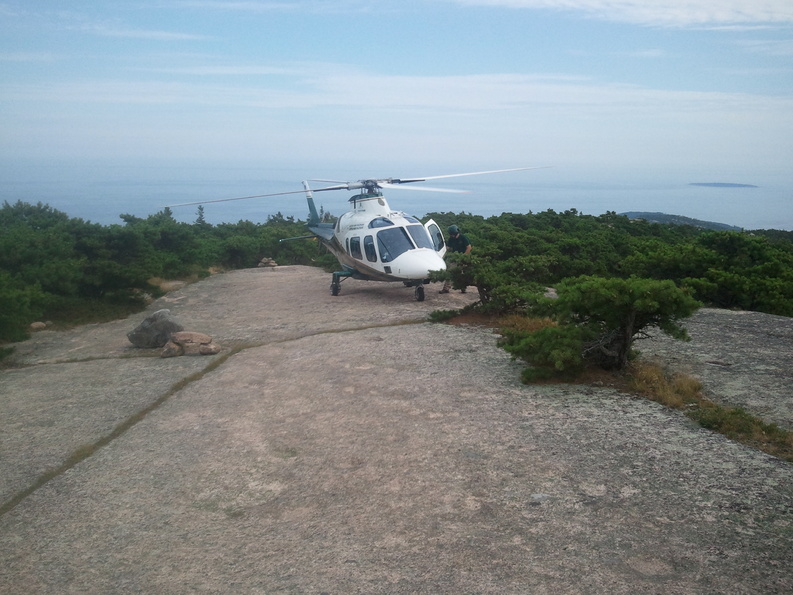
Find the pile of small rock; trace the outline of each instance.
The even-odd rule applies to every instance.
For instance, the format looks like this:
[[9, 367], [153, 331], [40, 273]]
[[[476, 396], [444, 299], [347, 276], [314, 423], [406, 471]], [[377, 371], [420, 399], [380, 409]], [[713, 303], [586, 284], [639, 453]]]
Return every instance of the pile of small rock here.
[[185, 331], [183, 325], [173, 317], [168, 309], [163, 309], [155, 312], [142, 321], [138, 326], [127, 334], [129, 341], [138, 348], [162, 348], [161, 357], [173, 357], [183, 355], [213, 355], [219, 353], [221, 349], [210, 336], [199, 332]]
[[211, 336], [198, 332], [184, 331], [171, 333], [169, 341], [165, 345], [161, 353], [161, 357], [173, 357], [183, 355], [214, 355], [220, 352], [220, 346], [214, 343]]

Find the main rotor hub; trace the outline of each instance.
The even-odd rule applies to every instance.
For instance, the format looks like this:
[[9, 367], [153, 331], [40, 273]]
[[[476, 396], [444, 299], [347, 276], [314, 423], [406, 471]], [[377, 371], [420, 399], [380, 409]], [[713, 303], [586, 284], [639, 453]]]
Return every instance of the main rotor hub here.
[[373, 180], [360, 180], [361, 188], [366, 190], [365, 194], [381, 194], [381, 188], [380, 183], [385, 182], [390, 182], [390, 180]]

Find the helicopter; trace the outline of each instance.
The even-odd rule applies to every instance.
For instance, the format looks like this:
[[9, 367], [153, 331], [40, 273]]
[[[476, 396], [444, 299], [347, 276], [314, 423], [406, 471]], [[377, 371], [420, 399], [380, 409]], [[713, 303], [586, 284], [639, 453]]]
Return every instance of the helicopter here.
[[[445, 270], [446, 241], [438, 224], [431, 220], [423, 224], [415, 217], [391, 208], [383, 194], [383, 189], [397, 188], [401, 185], [439, 179], [540, 169], [540, 167], [517, 168], [412, 178], [365, 179], [352, 182], [343, 182], [336, 180], [303, 180], [304, 190], [179, 204], [174, 207], [304, 193], [310, 210], [306, 226], [311, 235], [282, 239], [281, 242], [305, 239], [318, 239], [338, 260], [342, 270], [332, 273], [330, 292], [334, 297], [340, 294], [342, 281], [349, 278], [374, 281], [401, 282], [407, 287], [413, 287], [415, 299], [422, 302], [425, 298], [424, 284], [429, 283], [430, 272]], [[348, 199], [352, 207], [333, 223], [323, 222], [314, 202], [314, 193], [339, 190], [358, 191]], [[424, 187], [419, 190], [457, 193], [466, 191]], [[308, 181], [335, 184], [311, 190]]]

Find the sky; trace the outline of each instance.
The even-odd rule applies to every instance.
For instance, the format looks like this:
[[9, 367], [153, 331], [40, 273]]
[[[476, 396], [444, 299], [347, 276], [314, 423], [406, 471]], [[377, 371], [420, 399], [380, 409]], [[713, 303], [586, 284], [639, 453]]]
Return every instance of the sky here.
[[[304, 178], [418, 177], [484, 170], [548, 165], [553, 168], [479, 179], [468, 202], [437, 202], [437, 194], [410, 199], [432, 205], [425, 210], [483, 212], [501, 205], [494, 192], [522, 197], [519, 205], [505, 204], [506, 211], [578, 210], [586, 212], [645, 210], [669, 212], [754, 228], [793, 229], [793, 7], [790, 0], [106, 0], [0, 0], [0, 201], [44, 202], [103, 224], [108, 215], [145, 209], [151, 214], [165, 204], [299, 189]], [[688, 183], [724, 182], [756, 185], [760, 188], [694, 192]], [[222, 216], [237, 221], [234, 203], [226, 203]]]

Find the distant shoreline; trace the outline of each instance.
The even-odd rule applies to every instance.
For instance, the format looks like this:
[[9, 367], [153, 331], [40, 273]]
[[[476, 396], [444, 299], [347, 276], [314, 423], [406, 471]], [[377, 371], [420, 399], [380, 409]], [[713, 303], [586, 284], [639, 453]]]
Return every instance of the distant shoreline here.
[[724, 188], [758, 188], [758, 186], [750, 184], [730, 183], [716, 182], [700, 183], [691, 183], [688, 185], [693, 186], [715, 187]]

